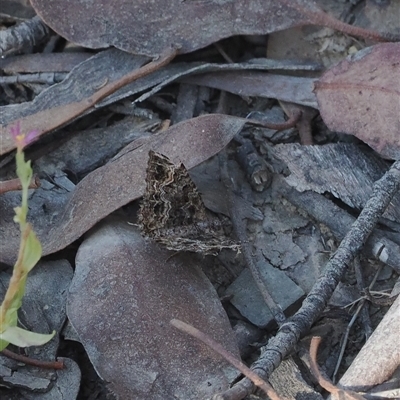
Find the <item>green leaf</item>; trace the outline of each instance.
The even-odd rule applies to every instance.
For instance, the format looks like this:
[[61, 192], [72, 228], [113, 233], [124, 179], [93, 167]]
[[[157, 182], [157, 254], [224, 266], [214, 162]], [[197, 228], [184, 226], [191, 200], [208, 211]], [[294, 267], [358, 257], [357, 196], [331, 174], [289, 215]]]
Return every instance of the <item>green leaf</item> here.
[[[35, 266], [40, 259], [42, 252], [42, 248], [41, 244], [33, 230], [30, 230], [29, 234], [26, 241], [26, 245], [24, 251], [22, 265], [23, 263], [23, 270], [27, 273]], [[28, 229], [31, 229], [30, 225]]]
[[28, 331], [18, 327], [14, 326], [15, 327], [8, 327], [4, 332], [0, 334], [0, 341], [2, 342], [6, 341], [12, 344], [20, 347], [37, 346], [45, 344], [53, 338], [56, 332], [54, 331], [50, 334], [41, 334], [33, 332]]
[[25, 291], [25, 287], [27, 275], [24, 275], [19, 282], [19, 287], [17, 292], [12, 300], [10, 305], [6, 311], [3, 323], [0, 331], [4, 331], [10, 327], [16, 326], [18, 321], [18, 310], [22, 304], [22, 299], [24, 295]]
[[1, 351], [7, 347], [9, 343], [8, 341], [2, 340], [0, 338], [0, 351]]

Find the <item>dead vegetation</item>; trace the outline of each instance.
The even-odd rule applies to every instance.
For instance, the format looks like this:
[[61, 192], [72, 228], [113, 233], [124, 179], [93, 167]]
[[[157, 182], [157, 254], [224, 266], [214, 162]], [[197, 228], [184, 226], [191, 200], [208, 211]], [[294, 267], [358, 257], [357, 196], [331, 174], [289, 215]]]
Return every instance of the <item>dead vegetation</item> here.
[[[37, 332], [57, 331], [56, 337], [43, 347], [9, 348], [0, 355], [0, 397], [6, 399], [177, 399], [186, 400], [399, 398], [400, 332], [398, 276], [400, 272], [400, 137], [400, 45], [399, 3], [395, 1], [227, 0], [168, 0], [156, 5], [146, 0], [85, 2], [81, 0], [31, 1], [10, 0], [0, 7], [0, 125], [0, 242], [0, 294], [6, 286], [19, 249], [19, 231], [12, 218], [20, 197], [13, 159], [15, 145], [9, 129], [18, 123], [22, 133], [37, 132], [36, 141], [25, 150], [35, 172], [29, 200], [29, 218], [43, 246], [43, 258], [28, 277], [26, 293], [19, 315], [19, 326]], [[317, 355], [316, 336], [322, 339]]]

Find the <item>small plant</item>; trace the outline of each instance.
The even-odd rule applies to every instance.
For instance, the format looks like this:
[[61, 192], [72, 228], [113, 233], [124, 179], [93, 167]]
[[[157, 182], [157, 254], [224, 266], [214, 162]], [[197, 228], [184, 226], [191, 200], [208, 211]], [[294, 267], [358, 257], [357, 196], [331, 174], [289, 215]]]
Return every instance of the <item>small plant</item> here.
[[16, 159], [17, 173], [22, 185], [22, 199], [21, 206], [14, 209], [15, 211], [14, 221], [19, 224], [21, 234], [18, 258], [14, 266], [12, 276], [10, 280], [9, 285], [0, 309], [0, 351], [6, 348], [10, 343], [20, 347], [24, 347], [42, 345], [48, 342], [55, 335], [55, 331], [50, 334], [41, 334], [28, 331], [21, 328], [17, 327], [18, 317], [18, 310], [21, 306], [23, 296], [25, 292], [26, 279], [29, 272], [41, 258], [42, 249], [41, 245], [34, 232], [31, 225], [26, 221], [28, 210], [28, 188], [32, 178], [32, 173], [31, 162], [25, 160], [23, 148], [35, 138], [37, 132], [33, 131], [25, 135], [20, 133], [20, 126], [18, 123], [15, 127], [11, 128], [11, 133], [16, 142], [17, 148]]

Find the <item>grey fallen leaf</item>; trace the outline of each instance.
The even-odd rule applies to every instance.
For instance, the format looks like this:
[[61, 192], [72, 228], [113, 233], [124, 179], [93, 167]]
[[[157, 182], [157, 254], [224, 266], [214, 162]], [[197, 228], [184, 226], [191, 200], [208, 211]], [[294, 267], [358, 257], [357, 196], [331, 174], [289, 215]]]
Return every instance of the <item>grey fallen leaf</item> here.
[[[264, 328], [273, 321], [273, 317], [256, 285], [249, 269], [244, 269], [237, 279], [227, 288], [226, 295], [232, 295], [231, 303], [239, 310], [242, 315], [255, 325], [261, 328]], [[266, 287], [271, 296], [282, 309], [285, 310], [292, 306], [304, 296], [303, 290], [298, 286], [282, 271], [273, 267], [268, 261], [260, 260], [256, 264], [261, 274]]]
[[192, 325], [210, 335], [234, 355], [239, 356], [233, 332], [215, 290], [191, 255], [174, 255], [142, 237], [136, 228], [123, 221], [107, 218], [83, 242], [77, 254], [75, 275], [70, 290], [67, 310], [69, 318], [100, 377], [110, 383], [110, 389], [124, 399], [162, 400], [166, 399], [197, 400], [209, 398], [215, 393], [228, 388], [229, 382], [227, 375], [231, 369], [221, 357], [193, 338], [173, 328], [168, 322], [174, 317]]
[[74, 360], [67, 358], [60, 358], [58, 359], [64, 363], [64, 369], [55, 371], [56, 378], [53, 381], [50, 390], [44, 393], [39, 393], [24, 391], [20, 391], [24, 399], [29, 400], [75, 400], [77, 397], [80, 389], [81, 373], [79, 366]]

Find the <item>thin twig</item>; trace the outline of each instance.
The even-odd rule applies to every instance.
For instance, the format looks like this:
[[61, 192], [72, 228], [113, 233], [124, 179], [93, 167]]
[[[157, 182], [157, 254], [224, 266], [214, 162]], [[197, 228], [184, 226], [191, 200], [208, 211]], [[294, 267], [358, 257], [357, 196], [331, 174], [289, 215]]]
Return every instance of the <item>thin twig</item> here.
[[[5, 181], [0, 181], [0, 194], [5, 193], [11, 191], [15, 191], [22, 190], [22, 186], [20, 181], [17, 177], [16, 179], [13, 179]], [[29, 189], [36, 189], [40, 187], [40, 181], [38, 177], [34, 176], [29, 186]]]
[[[283, 400], [275, 391], [272, 386], [263, 380], [243, 363], [230, 353], [225, 350], [223, 346], [201, 331], [196, 328], [177, 319], [171, 319], [170, 324], [180, 330], [196, 338], [208, 346], [227, 360], [231, 364], [238, 369], [241, 373], [249, 378], [269, 396], [271, 400]], [[218, 399], [214, 397], [215, 400], [219, 400]]]
[[[337, 360], [334, 372], [332, 376], [332, 381], [336, 383], [336, 376], [338, 372], [344, 353], [347, 344], [351, 329], [355, 322], [358, 316], [362, 310], [366, 310], [364, 306], [366, 302], [366, 298], [362, 298], [359, 302], [356, 310], [349, 323], [346, 328], [342, 341], [340, 352]], [[376, 272], [376, 273], [374, 278], [369, 287], [372, 288], [375, 283], [378, 276], [380, 272], [382, 267]], [[359, 263], [359, 256], [354, 261], [355, 265]], [[367, 339], [370, 335], [366, 334]], [[367, 312], [368, 320], [369, 318], [368, 314]]]
[[[276, 336], [270, 340], [257, 361], [252, 365], [252, 370], [264, 379], [268, 379], [273, 370], [278, 367], [282, 359], [290, 353], [301, 337], [305, 335], [324, 309], [335, 288], [351, 262], [359, 252], [393, 197], [400, 187], [400, 161], [396, 161], [381, 179], [374, 184], [373, 194], [339, 246], [335, 254], [326, 265], [323, 276], [317, 281], [304, 301], [302, 306], [297, 313], [281, 326]], [[246, 377], [223, 394], [221, 399], [228, 400], [237, 400], [242, 399], [253, 391], [254, 385]]]
[[311, 371], [317, 380], [321, 387], [329, 392], [338, 396], [339, 398], [344, 397], [348, 399], [359, 400], [365, 400], [364, 397], [354, 392], [342, 389], [337, 387], [329, 380], [322, 375], [319, 369], [317, 361], [317, 354], [319, 345], [321, 341], [321, 337], [313, 337], [311, 341], [310, 348], [310, 365]]
[[47, 369], [54, 369], [59, 370], [64, 369], [64, 365], [63, 361], [44, 361], [17, 354], [7, 349], [3, 349], [0, 353], [5, 356], [9, 358], [25, 364]]
[[[370, 337], [373, 331], [372, 329], [370, 317], [368, 311], [368, 307], [362, 307], [360, 315], [362, 324], [363, 324], [365, 335], [366, 341]], [[354, 266], [356, 279], [357, 283], [357, 288], [361, 294], [366, 285], [364, 282], [362, 267], [360, 262], [360, 258], [361, 257], [357, 256], [354, 261]], [[371, 290], [372, 289], [381, 270], [379, 267], [379, 272], [376, 273], [374, 278], [370, 285]]]
[[281, 0], [282, 2], [295, 9], [300, 13], [312, 24], [328, 27], [346, 34], [367, 39], [371, 39], [379, 42], [386, 41], [399, 41], [398, 35], [384, 34], [348, 24], [324, 12], [317, 6], [315, 4], [305, 5], [298, 1], [288, 0]]

